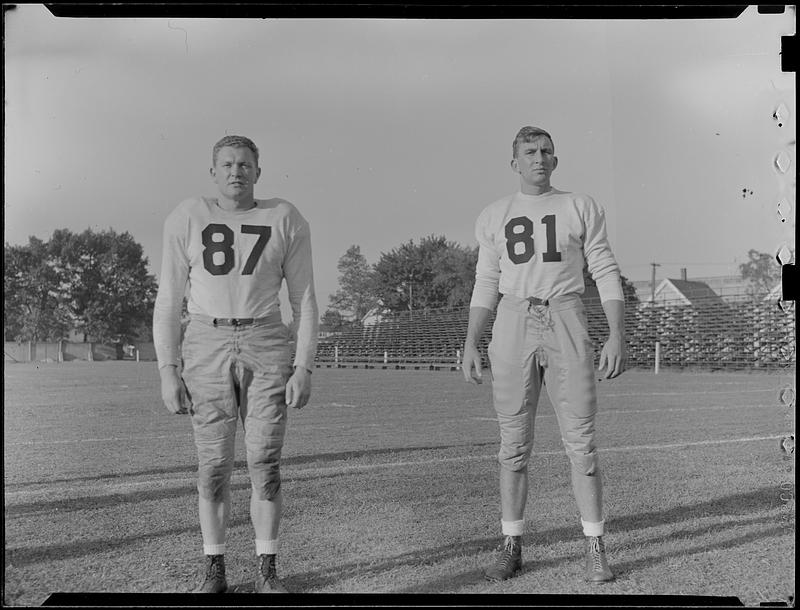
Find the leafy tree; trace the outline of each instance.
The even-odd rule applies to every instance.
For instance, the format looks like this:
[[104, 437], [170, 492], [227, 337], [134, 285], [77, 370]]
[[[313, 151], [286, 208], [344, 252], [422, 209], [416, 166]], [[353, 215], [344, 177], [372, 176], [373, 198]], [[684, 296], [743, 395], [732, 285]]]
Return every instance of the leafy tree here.
[[387, 309], [397, 311], [468, 306], [474, 282], [474, 273], [477, 260], [477, 248], [471, 249], [449, 241], [443, 236], [428, 236], [415, 245], [413, 239], [382, 255], [374, 269], [373, 293]]
[[347, 320], [339, 311], [328, 308], [321, 318], [321, 330], [335, 333], [337, 332], [341, 332], [350, 328], [353, 326], [353, 322]]
[[58, 340], [67, 334], [71, 324], [69, 314], [61, 305], [60, 283], [56, 267], [49, 257], [47, 244], [34, 237], [30, 237], [27, 246], [11, 246], [5, 243], [4, 252], [4, 339], [9, 340]]
[[339, 273], [339, 289], [330, 298], [329, 311], [338, 312], [343, 320], [348, 319], [358, 323], [371, 309], [377, 305], [377, 301], [372, 292], [372, 269], [357, 245], [351, 245], [339, 260], [337, 266]]
[[31, 237], [28, 247], [6, 248], [7, 259], [11, 251], [13, 268], [5, 267], [5, 306], [13, 315], [6, 315], [4, 322], [6, 335], [12, 334], [21, 339], [61, 339], [71, 330], [78, 330], [98, 341], [127, 340], [137, 336], [137, 332], [151, 320], [156, 290], [155, 278], [146, 272], [147, 259], [143, 257], [142, 247], [127, 232], [119, 234], [112, 230], [97, 232], [88, 229], [79, 235], [64, 229], [55, 231], [47, 244]]
[[473, 291], [478, 254], [478, 247], [468, 248], [449, 242], [447, 247], [439, 251], [431, 261], [436, 271], [433, 281], [432, 291], [441, 299], [445, 299], [439, 307], [455, 308], [469, 305]]
[[772, 255], [758, 251], [751, 248], [748, 252], [748, 261], [739, 265], [741, 277], [748, 282], [748, 293], [752, 295], [762, 295], [767, 293], [777, 285], [781, 279], [781, 267]]

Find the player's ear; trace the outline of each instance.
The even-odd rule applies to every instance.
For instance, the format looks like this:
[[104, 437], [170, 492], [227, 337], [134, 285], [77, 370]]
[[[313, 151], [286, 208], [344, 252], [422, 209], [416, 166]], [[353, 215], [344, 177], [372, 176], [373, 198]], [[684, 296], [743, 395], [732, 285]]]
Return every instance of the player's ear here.
[[510, 160], [510, 165], [513, 171], [517, 173], [519, 173], [519, 166], [518, 162], [516, 158], [512, 158], [511, 162]]
[[255, 179], [253, 182], [256, 183], [260, 177], [261, 173], [261, 169], [262, 168], [258, 167], [257, 168]]
[[558, 164], [558, 157], [554, 156], [553, 159], [553, 168], [551, 169], [555, 170]]
[[212, 166], [209, 170], [210, 175], [212, 179], [214, 179], [216, 175], [215, 168], [213, 167]]

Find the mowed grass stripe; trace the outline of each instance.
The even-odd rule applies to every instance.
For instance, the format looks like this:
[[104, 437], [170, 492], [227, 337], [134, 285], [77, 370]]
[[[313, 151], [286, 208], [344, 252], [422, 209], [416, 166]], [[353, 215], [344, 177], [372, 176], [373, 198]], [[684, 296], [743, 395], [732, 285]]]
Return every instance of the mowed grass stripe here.
[[[172, 476], [168, 478], [108, 483], [92, 483], [77, 485], [73, 482], [63, 482], [55, 484], [34, 484], [38, 488], [5, 492], [5, 499], [7, 507], [21, 501], [33, 502], [37, 496], [49, 501], [57, 489], [62, 498], [70, 498], [120, 493], [140, 488], [147, 489], [177, 487], [192, 485], [197, 481], [194, 473], [190, 476]], [[434, 458], [422, 460], [405, 460], [366, 464], [351, 464], [298, 469], [290, 465], [283, 465], [282, 470], [284, 479], [289, 482], [296, 480], [307, 480], [327, 476], [354, 474], [383, 469], [398, 469], [439, 464], [496, 460], [496, 453], [475, 455]], [[702, 446], [769, 441], [773, 442], [783, 437], [781, 435], [727, 439], [714, 439], [663, 444], [635, 445], [615, 447], [605, 447], [599, 450], [599, 454], [638, 451], [653, 451]], [[238, 484], [249, 483], [249, 474], [235, 471], [232, 476], [232, 481]], [[533, 456], [557, 456], [565, 454], [563, 449], [549, 451], [534, 451]]]

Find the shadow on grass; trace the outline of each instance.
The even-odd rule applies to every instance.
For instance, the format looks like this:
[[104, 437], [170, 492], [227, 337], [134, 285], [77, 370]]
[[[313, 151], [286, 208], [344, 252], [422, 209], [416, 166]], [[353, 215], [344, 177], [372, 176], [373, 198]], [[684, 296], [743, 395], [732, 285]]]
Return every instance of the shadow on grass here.
[[[179, 536], [190, 532], [199, 533], [199, 523], [195, 517], [186, 527], [166, 529], [156, 532], [147, 532], [131, 536], [117, 538], [99, 539], [78, 543], [59, 544], [28, 548], [5, 548], [5, 563], [7, 567], [11, 566], [20, 567], [38, 563], [65, 560], [105, 553], [111, 550], [118, 550], [149, 540]], [[230, 519], [229, 529], [251, 524], [249, 513], [239, 518]]]
[[[77, 497], [73, 498], [12, 504], [5, 503], [5, 518], [28, 517], [58, 511], [63, 514], [71, 511], [92, 510], [131, 504], [191, 496], [197, 493], [196, 480], [190, 483], [159, 489]], [[392, 448], [320, 454], [283, 459], [282, 466], [318, 461], [336, 461], [378, 455], [392, 455], [423, 450], [437, 450], [464, 447], [461, 445], [432, 447], [416, 447], [396, 449]], [[683, 513], [685, 508], [679, 507], [674, 509], [624, 517], [611, 520], [609, 524], [619, 530], [630, 529], [629, 525], [632, 519], [646, 522], [648, 526], [674, 522], [676, 518], [672, 513]], [[782, 505], [779, 489], [768, 487], [761, 491], [751, 492], [738, 496], [742, 509], [758, 509]], [[110, 475], [86, 480], [123, 480], [128, 477], [183, 472], [194, 474], [197, 468], [187, 469], [157, 470], [140, 472], [133, 475]], [[719, 514], [720, 507], [714, 507], [718, 503], [723, 504], [722, 510], [727, 510], [729, 502], [725, 498], [708, 501], [698, 505], [697, 511], [704, 511], [710, 514]], [[340, 473], [314, 473], [310, 478], [318, 480], [344, 476], [352, 476], [352, 472], [344, 471]], [[246, 461], [236, 461], [234, 468], [234, 475], [247, 475]], [[230, 486], [233, 491], [250, 489], [249, 482], [234, 483]], [[290, 472], [283, 477], [286, 482], [305, 480], [306, 477], [293, 477]], [[485, 444], [495, 446], [495, 442]], [[473, 447], [483, 445], [467, 445]]]
[[[282, 461], [282, 466], [299, 465], [318, 462], [331, 462], [376, 456], [399, 455], [429, 450], [434, 451], [463, 448], [492, 447], [498, 447], [497, 441], [478, 443], [468, 443], [448, 445], [414, 446], [370, 449], [352, 451], [324, 453], [286, 457]], [[194, 464], [167, 468], [162, 468], [123, 473], [105, 474], [82, 477], [76, 477], [8, 484], [4, 487], [8, 491], [23, 490], [31, 486], [64, 483], [75, 483], [121, 481], [128, 478], [145, 477], [157, 477], [161, 475], [168, 475], [196, 473], [198, 467]], [[246, 472], [247, 465], [245, 460], [237, 460], [234, 465], [234, 471], [240, 469]]]
[[[396, 556], [381, 562], [371, 563], [352, 563], [298, 575], [286, 579], [299, 588], [314, 589], [337, 583], [349, 578], [363, 578], [370, 575], [376, 576], [383, 572], [403, 566], [417, 566], [442, 562], [459, 557], [472, 556], [489, 551], [496, 547], [499, 537], [472, 540], [462, 544], [415, 551]], [[778, 527], [737, 537], [732, 540], [664, 553], [661, 545], [664, 541], [663, 534], [653, 535], [652, 540], [659, 544], [659, 552], [651, 557], [621, 564], [614, 564], [612, 550], [609, 548], [610, 562], [618, 578], [634, 569], [639, 569], [662, 561], [672, 556], [681, 556], [714, 549], [740, 546], [756, 540], [786, 533], [787, 529]], [[577, 553], [541, 561], [525, 561], [521, 575], [543, 568], [549, 568], [572, 562], [582, 562], [584, 548], [582, 535], [578, 527], [561, 527], [526, 536], [527, 545], [533, 547], [575, 541]], [[470, 569], [430, 581], [423, 585], [415, 585], [393, 591], [398, 593], [443, 592], [457, 590], [483, 581], [483, 570]], [[692, 537], [740, 529], [744, 526], [774, 523], [774, 517], [769, 516], [742, 521], [689, 528], [674, 533], [679, 537]], [[687, 518], [693, 518], [692, 507], [688, 507]]]
[[[745, 515], [774, 508], [780, 500], [774, 487], [765, 487], [757, 490], [661, 511], [654, 511], [608, 520], [609, 530], [619, 532], [670, 524], [676, 524], [700, 518]], [[293, 576], [290, 580], [306, 589], [322, 587], [352, 577], [378, 573], [403, 565], [423, 565], [475, 554], [495, 547], [498, 537], [473, 540], [466, 543], [423, 549], [399, 555], [377, 562], [368, 559], [363, 562], [353, 562]], [[189, 526], [112, 539], [101, 539], [79, 543], [60, 544], [28, 548], [6, 548], [6, 565], [21, 566], [47, 561], [68, 559], [106, 552], [111, 548], [118, 550], [153, 538], [167, 538], [198, 530], [197, 525], [193, 522]], [[529, 545], [548, 545], [558, 542], [583, 539], [578, 526], [552, 529], [526, 536]], [[678, 531], [672, 535], [693, 537], [715, 531], [721, 532], [730, 529], [739, 529], [742, 525], [774, 523], [774, 517], [767, 516], [744, 522], [723, 523]], [[248, 513], [232, 520], [228, 528], [247, 525], [250, 521]], [[753, 539], [772, 535], [786, 528], [751, 534]], [[622, 571], [640, 567], [635, 563], [621, 566]], [[734, 545], [741, 544], [738, 540], [731, 543], [719, 543]], [[455, 574], [452, 579], [467, 578]], [[663, 542], [663, 534], [658, 534], [658, 539]], [[742, 544], [747, 541], [746, 537], [741, 537]], [[567, 561], [562, 558], [556, 562]]]
[[[696, 553], [733, 548], [751, 543], [757, 540], [787, 534], [787, 527], [774, 527], [769, 529], [737, 536], [731, 539], [702, 545], [686, 546], [665, 551], [666, 538], [660, 534], [653, 535], [648, 541], [656, 548], [654, 555], [627, 562], [614, 562], [614, 548], [608, 548], [610, 566], [617, 580], [624, 579], [629, 573], [647, 568], [677, 557], [685, 558]], [[526, 537], [529, 546], [534, 547], [538, 544], [546, 545], [573, 540], [576, 542], [576, 553], [543, 560], [526, 560], [518, 577], [544, 569], [552, 568], [569, 563], [576, 563], [582, 567], [584, 547], [582, 540], [583, 536], [575, 533], [576, 527], [556, 529]], [[428, 581], [423, 585], [416, 585], [397, 590], [398, 593], [431, 592], [444, 592], [456, 590], [483, 581], [483, 571], [474, 569]], [[670, 533], [669, 543], [673, 548], [676, 544], [672, 538], [688, 538], [712, 534], [719, 534], [731, 530], [740, 530], [743, 526], [762, 525], [775, 522], [773, 516], [729, 523], [723, 523], [693, 528], [686, 528]], [[477, 553], [485, 550], [484, 541], [478, 540], [459, 547], [460, 552], [452, 556], [468, 552]], [[414, 563], [409, 561], [400, 561], [392, 564], [389, 568]], [[310, 586], [324, 586], [327, 582], [319, 583], [311, 581]], [[491, 541], [496, 544], [498, 539], [494, 537]]]

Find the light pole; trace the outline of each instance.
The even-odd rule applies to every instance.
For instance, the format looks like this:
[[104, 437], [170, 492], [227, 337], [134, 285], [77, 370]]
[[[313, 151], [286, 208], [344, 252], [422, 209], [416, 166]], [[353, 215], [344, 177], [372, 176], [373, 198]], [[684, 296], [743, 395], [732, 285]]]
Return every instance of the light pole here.
[[656, 267], [661, 265], [656, 263], [651, 263], [652, 267], [651, 291], [651, 303], [655, 303], [655, 298], [656, 276]]

